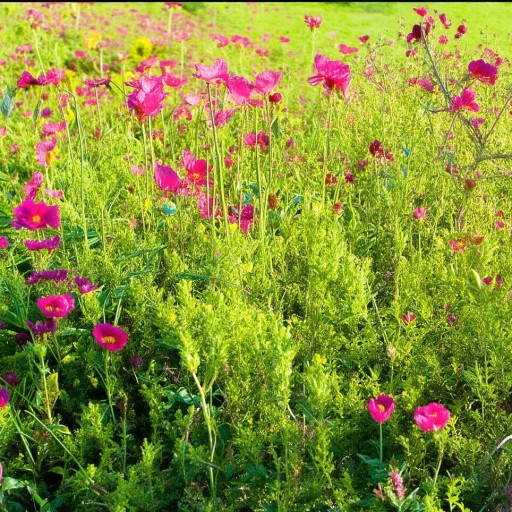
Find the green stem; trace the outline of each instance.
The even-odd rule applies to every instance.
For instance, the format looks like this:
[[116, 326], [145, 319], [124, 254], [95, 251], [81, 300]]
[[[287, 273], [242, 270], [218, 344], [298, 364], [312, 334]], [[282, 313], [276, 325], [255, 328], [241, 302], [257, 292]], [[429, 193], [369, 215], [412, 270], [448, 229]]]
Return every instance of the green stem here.
[[441, 433], [440, 442], [439, 453], [439, 457], [438, 462], [436, 469], [433, 482], [434, 488], [436, 487], [439, 473], [441, 466], [444, 453], [444, 438]]
[[382, 422], [380, 422], [379, 425], [379, 467], [382, 467], [383, 463], [383, 431]]
[[115, 417], [112, 400], [111, 387], [109, 371], [108, 367], [109, 365], [109, 352], [107, 351], [104, 355], [104, 365], [105, 381], [105, 385], [107, 393], [108, 402], [113, 422], [115, 423]]

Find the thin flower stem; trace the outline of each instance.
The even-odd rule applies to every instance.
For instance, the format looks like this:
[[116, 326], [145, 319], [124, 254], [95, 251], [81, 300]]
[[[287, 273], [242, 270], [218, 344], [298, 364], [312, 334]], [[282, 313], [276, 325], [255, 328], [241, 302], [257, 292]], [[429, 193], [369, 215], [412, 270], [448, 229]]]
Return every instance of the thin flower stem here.
[[382, 467], [383, 463], [383, 431], [382, 422], [380, 422], [379, 425], [379, 467]]
[[109, 352], [107, 351], [104, 355], [104, 365], [105, 381], [105, 385], [107, 393], [108, 402], [113, 422], [115, 423], [115, 416], [112, 402], [111, 385], [109, 373]]

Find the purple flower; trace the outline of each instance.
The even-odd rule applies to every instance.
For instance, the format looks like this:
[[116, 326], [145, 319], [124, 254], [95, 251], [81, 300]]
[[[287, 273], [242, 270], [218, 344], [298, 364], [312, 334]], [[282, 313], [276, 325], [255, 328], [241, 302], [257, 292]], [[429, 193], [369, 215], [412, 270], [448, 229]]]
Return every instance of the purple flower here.
[[9, 394], [7, 389], [5, 388], [1, 388], [0, 391], [0, 408], [2, 408], [6, 407], [9, 401]]
[[42, 335], [47, 333], [51, 333], [55, 332], [57, 327], [56, 323], [55, 318], [50, 318], [45, 321], [41, 322], [33, 323], [27, 319], [26, 323], [35, 335]]
[[2, 377], [5, 382], [10, 386], [12, 387], [16, 387], [19, 383], [19, 379], [15, 373], [11, 372], [6, 372], [8, 373], [4, 373]]
[[143, 360], [142, 357], [138, 356], [135, 356], [130, 359], [130, 364], [136, 369], [142, 365], [143, 364]]
[[42, 280], [52, 280], [56, 283], [61, 282], [66, 280], [67, 278], [68, 271], [64, 269], [56, 269], [58, 270], [53, 270], [33, 271], [25, 281], [26, 285], [33, 285], [37, 284]]
[[75, 284], [77, 285], [81, 294], [86, 294], [93, 291], [98, 288], [98, 285], [93, 285], [88, 279], [80, 277], [81, 276], [76, 276], [74, 279]]
[[54, 236], [56, 237], [44, 239], [40, 241], [36, 240], [28, 240], [24, 242], [26, 248], [32, 251], [38, 251], [46, 249], [51, 251], [56, 249], [60, 246], [61, 238], [59, 235]]

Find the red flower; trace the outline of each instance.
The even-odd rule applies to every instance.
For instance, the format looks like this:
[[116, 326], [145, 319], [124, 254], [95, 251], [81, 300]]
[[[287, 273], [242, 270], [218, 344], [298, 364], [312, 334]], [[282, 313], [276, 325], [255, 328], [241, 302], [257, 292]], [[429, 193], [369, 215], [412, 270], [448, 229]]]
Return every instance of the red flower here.
[[368, 410], [370, 414], [375, 421], [379, 423], [385, 422], [391, 415], [395, 408], [395, 403], [394, 399], [390, 396], [384, 394], [380, 394], [377, 398], [372, 398], [368, 403]]
[[478, 59], [480, 60], [472, 61], [468, 66], [468, 70], [472, 78], [477, 79], [483, 83], [487, 83], [494, 86], [497, 78], [497, 68], [494, 66], [485, 62], [483, 59]]
[[381, 142], [377, 140], [376, 140], [371, 143], [370, 142], [369, 149], [370, 153], [376, 158], [384, 158], [388, 160], [389, 162], [393, 162], [394, 160], [391, 154], [385, 150]]
[[189, 184], [197, 186], [207, 186], [207, 173], [211, 171], [212, 166], [207, 166], [206, 160], [202, 159], [196, 160], [194, 154], [187, 150], [183, 150], [182, 161], [184, 166], [187, 171], [187, 177], [186, 179]]
[[143, 77], [125, 84], [136, 89], [129, 94], [127, 104], [129, 109], [132, 109], [139, 122], [144, 123], [149, 117], [153, 117], [159, 114], [163, 107], [163, 102], [168, 94], [164, 92], [162, 78], [157, 76], [151, 77]]
[[40, 297], [37, 301], [37, 305], [46, 318], [62, 318], [67, 317], [70, 312], [75, 309], [74, 298], [69, 294], [63, 294], [65, 295], [60, 295], [44, 297]]
[[420, 407], [415, 410], [413, 414], [414, 420], [419, 427], [424, 431], [438, 431], [444, 429], [450, 418], [450, 411], [440, 404], [436, 403], [431, 403], [426, 406]]
[[17, 229], [25, 228], [32, 230], [43, 229], [49, 227], [56, 229], [60, 226], [60, 222], [58, 206], [49, 206], [43, 201], [36, 203], [30, 199], [24, 199], [20, 205], [14, 208], [13, 213], [17, 219], [12, 221], [12, 225]]
[[314, 64], [317, 74], [307, 79], [309, 84], [315, 86], [321, 83], [326, 90], [330, 93], [335, 89], [341, 90], [345, 99], [348, 99], [348, 91], [351, 80], [350, 70], [350, 66], [340, 61], [332, 61], [320, 54], [317, 54], [314, 60]]
[[126, 346], [128, 339], [128, 333], [119, 327], [109, 324], [96, 324], [92, 333], [98, 345], [112, 352], [117, 352], [121, 350]]
[[194, 76], [199, 79], [203, 80], [210, 84], [217, 85], [225, 83], [228, 78], [228, 67], [226, 62], [223, 58], [218, 58], [212, 66], [208, 66], [200, 64], [195, 64], [196, 72]]

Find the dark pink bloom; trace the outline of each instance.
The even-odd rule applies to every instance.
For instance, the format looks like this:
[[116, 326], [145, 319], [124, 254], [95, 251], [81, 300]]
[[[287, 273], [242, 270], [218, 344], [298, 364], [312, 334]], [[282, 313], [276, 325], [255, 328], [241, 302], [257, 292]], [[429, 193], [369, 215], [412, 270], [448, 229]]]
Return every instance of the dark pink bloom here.
[[413, 9], [419, 16], [424, 17], [427, 15], [428, 11], [427, 7], [423, 6], [423, 7], [416, 8], [418, 7], [413, 8]]
[[64, 269], [59, 269], [55, 270], [34, 271], [26, 278], [25, 283], [28, 285], [33, 285], [38, 284], [42, 280], [52, 280], [56, 283], [62, 282], [66, 280], [67, 278], [68, 271]]
[[6, 237], [0, 236], [0, 248], [1, 250], [6, 249], [9, 245], [8, 239]]
[[368, 35], [363, 35], [358, 38], [358, 41], [363, 44], [367, 42], [369, 40], [370, 36]]
[[414, 219], [419, 220], [421, 221], [426, 219], [426, 215], [427, 209], [426, 207], [418, 207], [415, 211], [414, 209], [413, 215]]
[[410, 312], [409, 312], [402, 315], [402, 321], [406, 324], [408, 324], [412, 322], [416, 319], [416, 315], [414, 313]]
[[370, 142], [369, 149], [370, 153], [376, 158], [384, 158], [390, 162], [393, 162], [394, 160], [392, 156], [389, 152], [384, 149], [383, 145], [380, 141], [376, 140], [371, 143]]
[[280, 81], [283, 73], [279, 71], [268, 70], [263, 72], [256, 76], [254, 84], [254, 88], [255, 92], [261, 95], [265, 95], [270, 93], [276, 88]]
[[54, 318], [48, 318], [48, 320], [41, 322], [34, 323], [27, 319], [27, 324], [32, 332], [37, 336], [54, 332], [57, 330], [57, 323]]
[[493, 281], [493, 277], [491, 276], [487, 276], [483, 278], [482, 281], [484, 285], [489, 286], [491, 285]]
[[483, 59], [478, 59], [480, 60], [472, 61], [468, 66], [468, 70], [472, 78], [491, 85], [495, 85], [497, 77], [497, 68], [494, 66], [485, 62]]
[[32, 85], [39, 85], [38, 80], [31, 75], [28, 71], [24, 71], [21, 76], [17, 83], [17, 87], [20, 88], [25, 89]]
[[109, 87], [110, 85], [111, 78], [112, 77], [108, 76], [104, 78], [88, 79], [83, 80], [83, 84], [87, 86], [92, 88], [97, 87], [104, 85], [105, 87]]
[[125, 84], [136, 89], [129, 94], [127, 104], [129, 109], [133, 110], [139, 122], [144, 123], [149, 117], [153, 117], [159, 114], [163, 107], [163, 102], [168, 94], [164, 92], [162, 78], [158, 76], [143, 77]]
[[50, 166], [56, 156], [52, 152], [55, 148], [57, 143], [56, 139], [53, 135], [51, 139], [43, 140], [36, 144], [36, 159], [39, 164], [40, 165], [46, 168]]
[[98, 288], [98, 286], [97, 285], [93, 285], [88, 279], [80, 277], [81, 276], [76, 276], [74, 279], [75, 284], [77, 285], [81, 294], [86, 294], [91, 292]]
[[216, 112], [214, 115], [214, 125], [217, 126], [224, 127], [229, 120], [236, 112], [236, 110], [224, 110], [222, 111]]
[[286, 43], [290, 42], [291, 39], [285, 36], [280, 36], [279, 39], [281, 43]]
[[348, 99], [349, 89], [351, 79], [350, 70], [350, 66], [340, 61], [332, 61], [320, 54], [315, 56], [314, 64], [317, 74], [307, 79], [309, 84], [315, 86], [321, 83], [330, 94], [334, 89], [341, 90], [345, 99]]
[[407, 43], [420, 42], [424, 40], [424, 36], [426, 36], [430, 33], [431, 25], [427, 20], [423, 25], [415, 24], [412, 29], [411, 32], [407, 35], [406, 39]]
[[136, 369], [140, 367], [143, 363], [143, 358], [139, 356], [135, 356], [131, 358], [130, 359], [130, 364]]
[[447, 324], [451, 327], [453, 327], [457, 325], [458, 319], [456, 315], [452, 313], [446, 317]]
[[17, 229], [26, 228], [30, 230], [45, 229], [43, 228], [51, 227], [57, 229], [60, 225], [59, 211], [58, 206], [49, 206], [43, 201], [36, 203], [30, 199], [24, 199], [22, 203], [13, 209], [13, 213], [17, 219], [12, 221], [12, 225]]
[[338, 50], [339, 48], [340, 53], [345, 54], [350, 54], [358, 52], [358, 48], [356, 47], [351, 47], [342, 43], [338, 45]]
[[310, 15], [305, 15], [304, 18], [307, 27], [308, 27], [312, 30], [318, 29], [320, 27], [322, 20], [322, 16], [318, 16], [314, 17]]
[[418, 80], [417, 84], [429, 92], [434, 92], [434, 85], [435, 85], [431, 80], [431, 79], [427, 77], [419, 80]]
[[438, 40], [439, 44], [443, 44], [443, 45], [448, 43], [448, 37], [446, 35], [442, 34], [439, 38]]
[[475, 112], [479, 112], [479, 105], [476, 103], [475, 98], [476, 94], [475, 91], [469, 88], [465, 88], [462, 92], [461, 96], [453, 95], [450, 108], [450, 112], [456, 112], [462, 110], [467, 110]]
[[449, 29], [452, 25], [452, 23], [448, 23], [447, 21], [446, 14], [443, 13], [439, 15], [439, 18], [441, 22], [445, 29]]
[[74, 298], [69, 294], [63, 294], [65, 295], [60, 295], [41, 297], [36, 302], [43, 315], [49, 318], [62, 318], [67, 317], [70, 312], [75, 309]]
[[179, 77], [174, 75], [175, 74], [168, 72], [170, 73], [164, 73], [162, 76], [164, 83], [168, 86], [174, 89], [178, 89], [183, 86], [189, 81], [186, 77], [182, 78]]
[[424, 431], [438, 431], [444, 429], [450, 418], [450, 411], [440, 404], [436, 403], [431, 403], [426, 406], [420, 407], [415, 410], [413, 415], [415, 423]]
[[5, 388], [1, 388], [0, 391], [0, 408], [2, 408], [6, 407], [9, 401], [9, 394], [7, 389]]
[[229, 76], [228, 73], [228, 67], [226, 61], [221, 58], [217, 58], [213, 65], [209, 66], [201, 64], [195, 64], [196, 72], [194, 76], [199, 79], [203, 80], [210, 84], [217, 85], [225, 83]]
[[473, 118], [470, 120], [471, 124], [475, 130], [479, 130], [481, 125], [485, 123], [485, 119], [483, 118]]
[[381, 394], [376, 398], [372, 398], [368, 403], [368, 410], [375, 422], [381, 423], [385, 422], [391, 415], [394, 410], [396, 405], [394, 400], [390, 395]]
[[121, 350], [126, 346], [128, 339], [128, 333], [122, 329], [111, 324], [97, 324], [93, 329], [93, 336], [100, 347], [112, 352], [117, 352]]
[[282, 95], [278, 92], [277, 92], [270, 95], [269, 96], [269, 102], [272, 103], [276, 104], [280, 103], [282, 99]]
[[38, 240], [25, 240], [24, 244], [26, 248], [32, 251], [38, 251], [46, 249], [51, 251], [56, 249], [60, 246], [61, 238], [59, 235], [54, 236], [56, 237], [44, 239], [40, 241]]
[[458, 39], [460, 38], [467, 33], [467, 27], [463, 24], [462, 24], [457, 27], [457, 33], [455, 34], [455, 38]]
[[133, 69], [139, 73], [143, 73], [147, 70], [149, 69], [157, 63], [159, 59], [157, 55], [154, 55], [142, 61], [138, 66]]
[[4, 373], [2, 377], [7, 384], [12, 387], [16, 387], [20, 382], [19, 379], [15, 373], [11, 372], [6, 372], [8, 373]]

